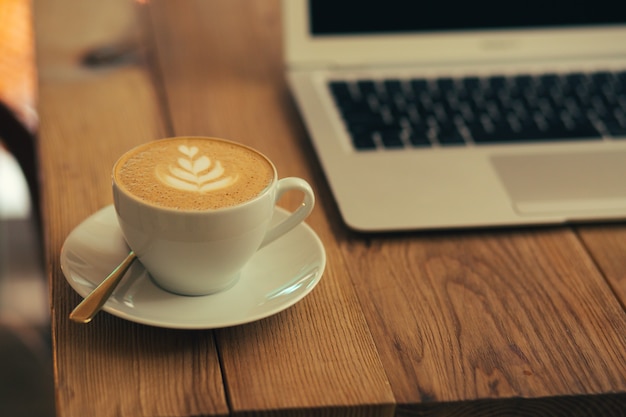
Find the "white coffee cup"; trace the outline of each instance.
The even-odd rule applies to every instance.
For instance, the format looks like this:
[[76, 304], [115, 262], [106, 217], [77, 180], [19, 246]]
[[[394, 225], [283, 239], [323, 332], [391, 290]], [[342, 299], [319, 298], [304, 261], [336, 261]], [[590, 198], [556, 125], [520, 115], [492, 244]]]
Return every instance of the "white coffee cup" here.
[[[179, 137], [154, 141], [130, 150], [118, 159], [113, 169], [112, 184], [114, 203], [119, 224], [126, 240], [157, 285], [168, 291], [183, 295], [204, 295], [224, 290], [235, 284], [242, 268], [258, 250], [288, 232], [302, 222], [312, 211], [315, 199], [310, 185], [302, 179], [293, 177], [278, 179], [275, 166], [267, 157], [249, 147], [222, 139], [199, 137]], [[299, 191], [304, 195], [301, 205], [282, 222], [269, 228], [277, 201], [286, 191]], [[221, 201], [235, 195], [242, 201]], [[201, 206], [205, 203], [218, 205], [211, 208]], [[250, 185], [259, 179], [256, 190]], [[208, 163], [211, 167], [200, 172]], [[242, 192], [237, 189], [243, 183]]]

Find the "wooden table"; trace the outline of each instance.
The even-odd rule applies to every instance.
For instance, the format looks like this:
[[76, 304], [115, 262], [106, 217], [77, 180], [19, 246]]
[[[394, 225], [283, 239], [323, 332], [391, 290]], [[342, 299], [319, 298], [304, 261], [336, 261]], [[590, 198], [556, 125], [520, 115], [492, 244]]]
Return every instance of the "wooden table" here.
[[[621, 224], [376, 235], [354, 235], [343, 225], [283, 78], [280, 17], [278, 0], [96, 1], [74, 0], [34, 0], [39, 78], [40, 134], [38, 140], [46, 262], [51, 295], [58, 416], [336, 416], [471, 416], [486, 415], [553, 416], [626, 415], [626, 226]], [[163, 329], [134, 324], [102, 312], [89, 326], [70, 322], [67, 315], [81, 299], [68, 285], [60, 269], [60, 249], [69, 232], [89, 215], [112, 202], [109, 171], [117, 156], [134, 145], [172, 135], [208, 135], [228, 138], [254, 146], [274, 159], [281, 176], [301, 176], [313, 184], [319, 203], [308, 222], [324, 242], [329, 262], [321, 282], [302, 302], [270, 318], [232, 328], [197, 331]], [[280, 204], [289, 208], [294, 202], [288, 198]]]

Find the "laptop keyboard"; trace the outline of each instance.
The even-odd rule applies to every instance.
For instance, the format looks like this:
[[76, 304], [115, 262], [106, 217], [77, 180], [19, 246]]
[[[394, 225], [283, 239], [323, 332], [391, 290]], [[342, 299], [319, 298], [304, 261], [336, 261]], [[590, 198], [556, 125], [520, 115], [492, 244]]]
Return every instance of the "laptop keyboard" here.
[[361, 150], [494, 144], [574, 140], [596, 140], [618, 138], [626, 139], [626, 72], [604, 72], [586, 73], [425, 79], [403, 79], [331, 81], [329, 87], [356, 149]]

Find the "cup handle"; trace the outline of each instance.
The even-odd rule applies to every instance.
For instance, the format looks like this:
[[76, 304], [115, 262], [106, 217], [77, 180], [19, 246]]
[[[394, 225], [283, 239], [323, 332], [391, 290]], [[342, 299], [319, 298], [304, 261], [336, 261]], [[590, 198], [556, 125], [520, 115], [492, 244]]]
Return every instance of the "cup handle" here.
[[275, 204], [285, 192], [293, 190], [299, 190], [305, 195], [299, 208], [292, 213], [284, 220], [268, 230], [259, 248], [261, 248], [272, 242], [292, 229], [302, 222], [312, 211], [315, 203], [315, 197], [311, 187], [304, 179], [293, 177], [288, 177], [279, 180], [275, 198]]

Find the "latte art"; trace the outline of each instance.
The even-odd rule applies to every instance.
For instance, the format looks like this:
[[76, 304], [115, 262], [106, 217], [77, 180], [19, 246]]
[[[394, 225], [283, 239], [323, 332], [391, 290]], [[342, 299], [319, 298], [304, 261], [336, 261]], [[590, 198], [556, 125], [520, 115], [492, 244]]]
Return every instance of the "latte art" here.
[[219, 160], [213, 161], [206, 155], [198, 155], [199, 150], [196, 146], [189, 147], [185, 145], [179, 145], [178, 150], [184, 157], [177, 158], [177, 165], [172, 164], [168, 165], [165, 169], [161, 166], [156, 168], [156, 176], [166, 185], [181, 190], [196, 192], [206, 192], [213, 191], [229, 187], [237, 181], [238, 176], [224, 176], [225, 170], [222, 164]]
[[217, 209], [239, 205], [255, 198], [267, 190], [275, 179], [275, 169], [266, 157], [251, 148], [232, 142], [213, 138], [180, 137], [160, 140], [142, 145], [129, 151], [118, 160], [113, 173], [116, 183], [127, 193], [140, 200], [156, 206], [181, 210], [204, 210]]

